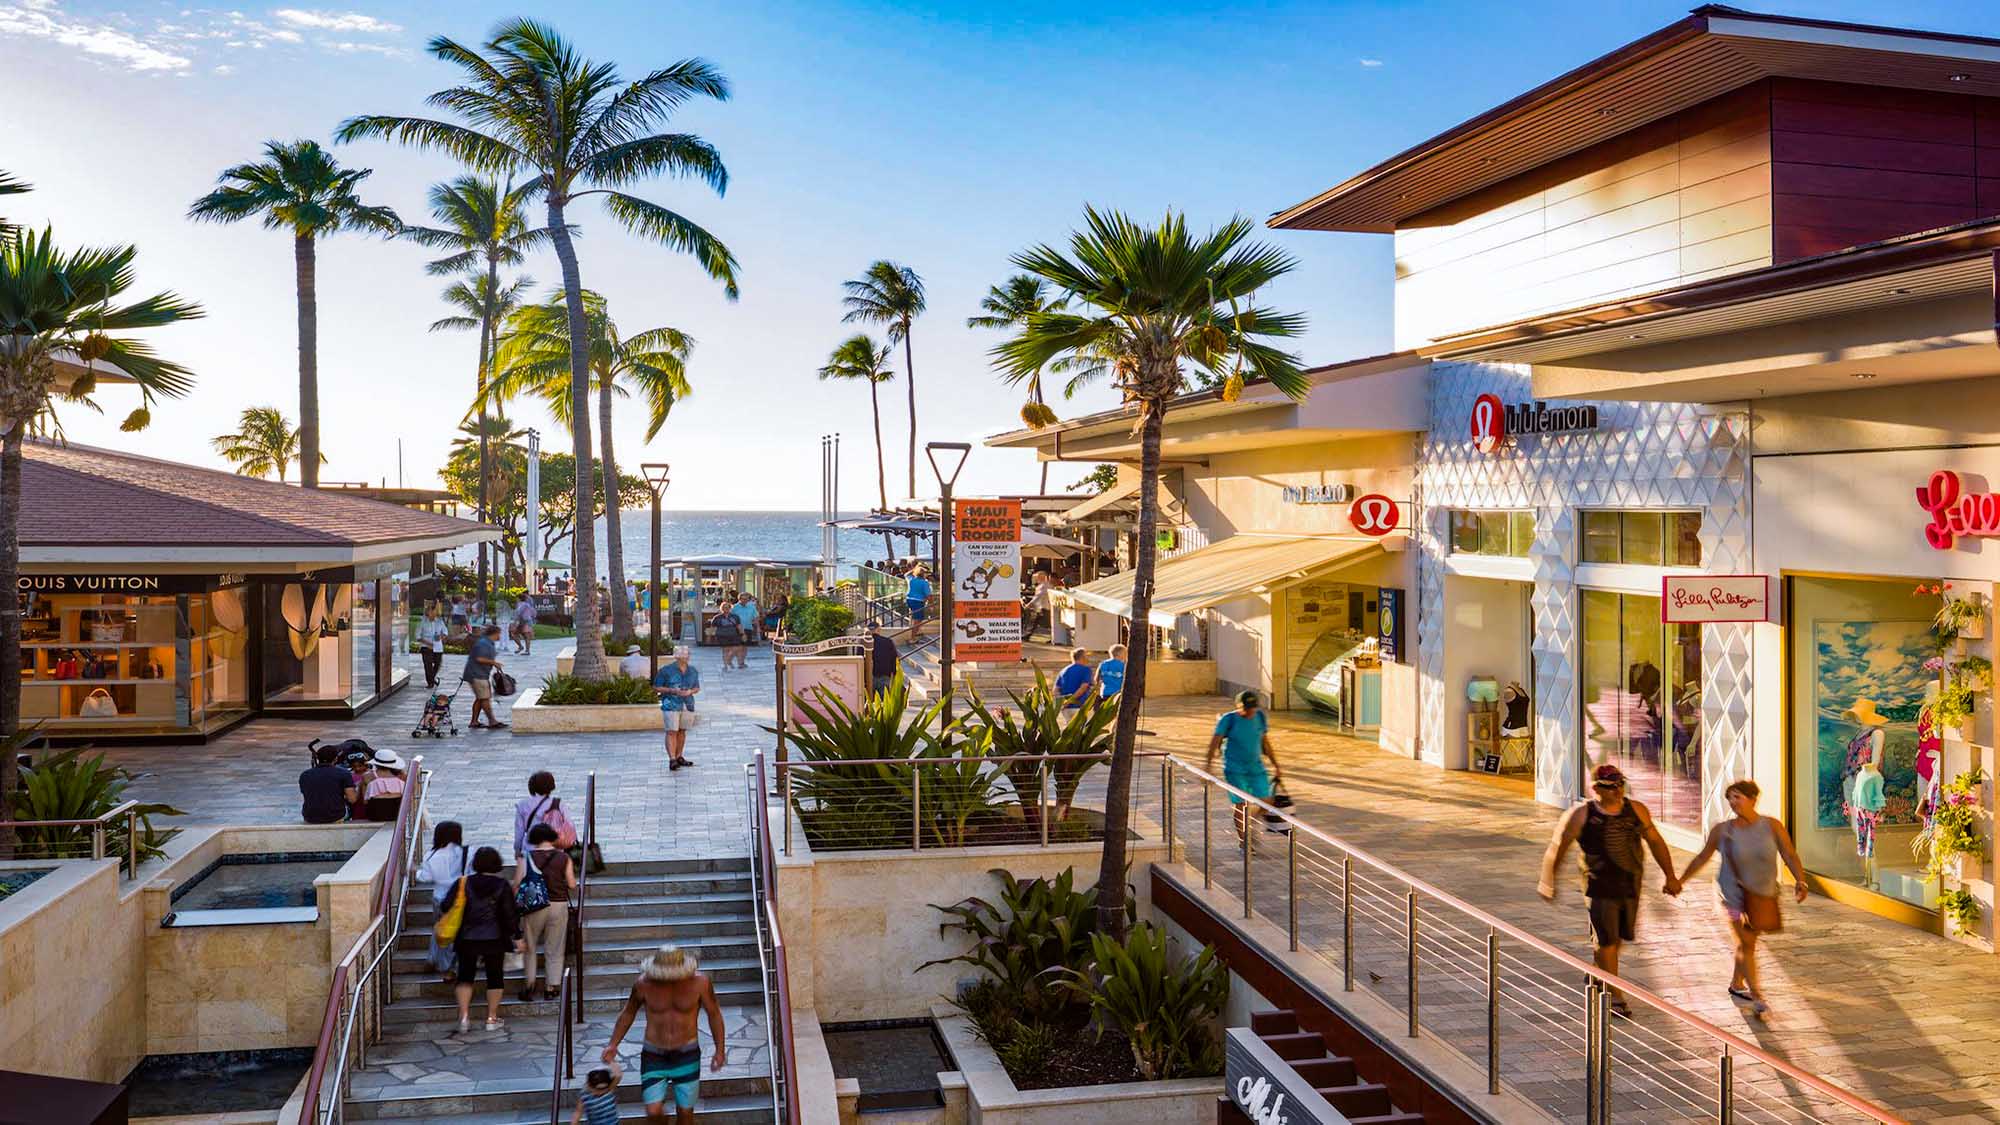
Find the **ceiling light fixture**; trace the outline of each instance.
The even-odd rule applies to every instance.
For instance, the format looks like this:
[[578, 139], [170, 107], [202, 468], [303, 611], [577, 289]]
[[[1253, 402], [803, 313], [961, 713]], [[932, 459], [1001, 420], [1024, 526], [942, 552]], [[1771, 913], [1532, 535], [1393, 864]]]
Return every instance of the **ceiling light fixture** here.
[[1877, 377], [1874, 373], [1860, 372], [1851, 373], [1852, 378], [1859, 381], [1868, 381], [1873, 380]]
[[1948, 80], [1955, 83], [1960, 83], [1970, 80], [1970, 74], [1962, 72], [1948, 74]]
[[1631, 333], [1626, 337], [1631, 340], [1640, 340], [1645, 338], [1643, 333]]
[[1911, 290], [1906, 287], [1897, 287], [1889, 290], [1889, 295], [1894, 296], [1905, 296], [1910, 294]]

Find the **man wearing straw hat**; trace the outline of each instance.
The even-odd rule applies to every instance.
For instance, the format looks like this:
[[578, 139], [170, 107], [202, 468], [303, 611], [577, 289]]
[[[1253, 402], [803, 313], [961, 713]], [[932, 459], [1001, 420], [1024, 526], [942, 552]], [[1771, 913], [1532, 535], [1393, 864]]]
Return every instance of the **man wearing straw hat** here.
[[663, 944], [641, 964], [640, 980], [634, 985], [601, 1056], [605, 1064], [615, 1064], [619, 1045], [642, 1007], [648, 1013], [641, 1058], [641, 1090], [649, 1120], [665, 1121], [668, 1098], [674, 1102], [679, 1125], [693, 1125], [701, 1065], [698, 1012], [706, 1011], [715, 1048], [710, 1067], [717, 1072], [727, 1065], [725, 1026], [712, 981], [698, 971], [696, 957], [672, 944]]

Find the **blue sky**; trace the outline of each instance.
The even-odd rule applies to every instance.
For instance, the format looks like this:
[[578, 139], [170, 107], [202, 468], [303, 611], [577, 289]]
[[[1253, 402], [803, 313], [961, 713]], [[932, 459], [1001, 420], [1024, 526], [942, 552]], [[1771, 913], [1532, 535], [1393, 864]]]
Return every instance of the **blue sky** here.
[[[457, 74], [421, 49], [434, 33], [476, 42], [499, 17], [523, 13], [552, 21], [589, 53], [634, 74], [689, 54], [710, 58], [733, 80], [734, 100], [688, 107], [676, 123], [718, 145], [733, 177], [726, 197], [670, 181], [640, 191], [697, 219], [728, 242], [744, 264], [742, 301], [731, 304], [686, 261], [624, 233], [594, 207], [575, 214], [584, 282], [605, 293], [625, 330], [671, 324], [699, 340], [690, 372], [696, 389], [647, 448], [636, 410], [617, 427], [621, 461], [674, 463], [673, 507], [809, 508], [817, 504], [817, 435], [845, 433], [844, 503], [872, 503], [874, 479], [866, 392], [818, 382], [813, 372], [842, 336], [839, 282], [881, 256], [914, 266], [929, 282], [931, 311], [914, 333], [921, 440], [975, 439], [1014, 426], [1019, 397], [992, 379], [984, 353], [995, 337], [962, 324], [1016, 249], [1067, 235], [1087, 202], [1152, 218], [1171, 206], [1205, 227], [1238, 212], [1260, 220], [1425, 137], [1684, 14], [1684, 5], [1639, 3], [1014, 4], [998, 15], [993, 5], [581, 3], [508, 7], [464, 3], [206, 8], [170, 3], [0, 0], [0, 69], [9, 98], [0, 119], [0, 166], [39, 190], [7, 202], [9, 218], [53, 225], [66, 243], [137, 242], [143, 290], [172, 288], [207, 305], [207, 320], [154, 334], [160, 350], [197, 370], [199, 391], [158, 409], [150, 431], [123, 436], [115, 425], [132, 403], [109, 390], [103, 419], [73, 407], [63, 415], [71, 439], [204, 463], [243, 405], [270, 403], [297, 412], [292, 265], [286, 238], [253, 225], [197, 228], [181, 216], [226, 165], [252, 158], [265, 138], [319, 137], [354, 112], [410, 112]], [[417, 247], [346, 235], [320, 248], [321, 391], [327, 480], [395, 479], [399, 438], [406, 482], [429, 485], [470, 394], [474, 340], [425, 330], [443, 312]], [[1304, 358], [1325, 363], [1389, 347], [1390, 241], [1382, 236], [1268, 232], [1303, 262], [1268, 298], [1311, 317]], [[457, 171], [441, 158], [372, 143], [342, 147], [343, 161], [375, 169], [365, 195], [418, 221], [426, 186]], [[1979, 4], [1794, 3], [1774, 11], [1946, 30], [1990, 33]], [[964, 472], [962, 491], [1031, 490], [1036, 470], [1026, 455], [978, 450]], [[904, 427], [901, 378], [883, 389], [891, 497], [899, 497]], [[1056, 407], [1066, 413], [1110, 405], [1101, 390]], [[557, 277], [552, 257], [528, 265], [543, 290]], [[515, 412], [566, 444], [532, 405]], [[1077, 475], [1058, 466], [1052, 488]]]

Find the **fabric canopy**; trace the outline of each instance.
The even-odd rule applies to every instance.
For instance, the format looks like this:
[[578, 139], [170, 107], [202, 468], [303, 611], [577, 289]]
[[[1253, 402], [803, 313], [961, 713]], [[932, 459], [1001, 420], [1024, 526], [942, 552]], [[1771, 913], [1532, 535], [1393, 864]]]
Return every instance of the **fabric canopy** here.
[[[1156, 564], [1154, 594], [1149, 620], [1159, 627], [1173, 627], [1176, 618], [1254, 593], [1264, 587], [1335, 566], [1351, 564], [1383, 550], [1379, 542], [1372, 539], [1287, 536], [1245, 533]], [[1078, 587], [1052, 591], [1052, 599], [1059, 604], [1074, 604], [1130, 617], [1133, 575], [1123, 571]]]
[[1056, 518], [1059, 523], [1072, 524], [1084, 520], [1103, 509], [1136, 496], [1140, 483], [1136, 477], [1123, 483], [1117, 484], [1060, 513]]

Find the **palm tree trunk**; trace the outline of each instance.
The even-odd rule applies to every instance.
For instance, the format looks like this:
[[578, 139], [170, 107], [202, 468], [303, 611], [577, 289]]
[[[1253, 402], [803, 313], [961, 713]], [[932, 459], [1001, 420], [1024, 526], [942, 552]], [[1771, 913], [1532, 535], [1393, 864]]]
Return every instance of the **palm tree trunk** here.
[[562, 202], [552, 193], [546, 206], [552, 242], [560, 264], [568, 320], [571, 356], [572, 450], [575, 462], [573, 574], [577, 581], [578, 594], [575, 609], [576, 645], [573, 673], [585, 680], [604, 679], [607, 672], [596, 592], [597, 573], [595, 545], [591, 525], [595, 507], [589, 403], [588, 332], [579, 271], [573, 243], [566, 224]]
[[1040, 482], [1038, 488], [1038, 495], [1047, 495], [1049, 465], [1049, 461], [1042, 461], [1040, 467]]
[[881, 509], [886, 511], [887, 507], [883, 441], [879, 404], [878, 385], [872, 378], [869, 383], [877, 459], [878, 477], [878, 496]]
[[[22, 660], [20, 614], [18, 609], [19, 523], [25, 418], [0, 420], [8, 428], [0, 441], [0, 600], [0, 650], [0, 820], [11, 819], [11, 803], [18, 784], [18, 764], [13, 749], [4, 743], [19, 727]], [[11, 857], [14, 841], [12, 829], [0, 827], [0, 858]]]
[[304, 234], [295, 237], [295, 259], [300, 410], [299, 415], [301, 484], [305, 489], [318, 489], [321, 450], [319, 412], [317, 398], [317, 353], [316, 263], [314, 235]]
[[913, 498], [917, 495], [916, 476], [918, 439], [917, 434], [917, 414], [914, 384], [913, 354], [911, 348], [910, 327], [906, 322], [903, 327], [903, 338], [906, 356], [906, 386], [908, 398], [909, 424], [908, 453], [908, 496]]
[[[479, 366], [476, 378], [479, 406], [479, 425], [477, 512], [479, 522], [486, 523], [490, 520], [488, 419], [486, 394], [494, 328], [493, 302], [497, 287], [497, 259], [488, 256], [488, 286], [482, 308], [479, 348]], [[483, 541], [478, 546], [478, 588], [480, 601], [492, 612], [492, 588], [489, 581], [489, 545]]]
[[[1123, 889], [1126, 884], [1126, 852], [1136, 737], [1144, 698], [1150, 639], [1149, 617], [1155, 567], [1159, 460], [1165, 398], [1146, 400], [1141, 439], [1138, 541], [1133, 574], [1126, 680], [1121, 691], [1106, 793], [1102, 862], [1097, 887]], [[1099, 930], [1122, 941], [1127, 931], [1123, 895], [1099, 892], [1096, 916]]]
[[612, 380], [608, 375], [601, 380], [598, 397], [601, 461], [605, 482], [607, 538], [607, 569], [610, 589], [612, 632], [614, 636], [627, 636], [634, 632], [632, 608], [624, 596], [625, 568], [622, 538], [622, 509], [617, 487], [617, 463], [614, 455], [612, 430], [613, 396]]

